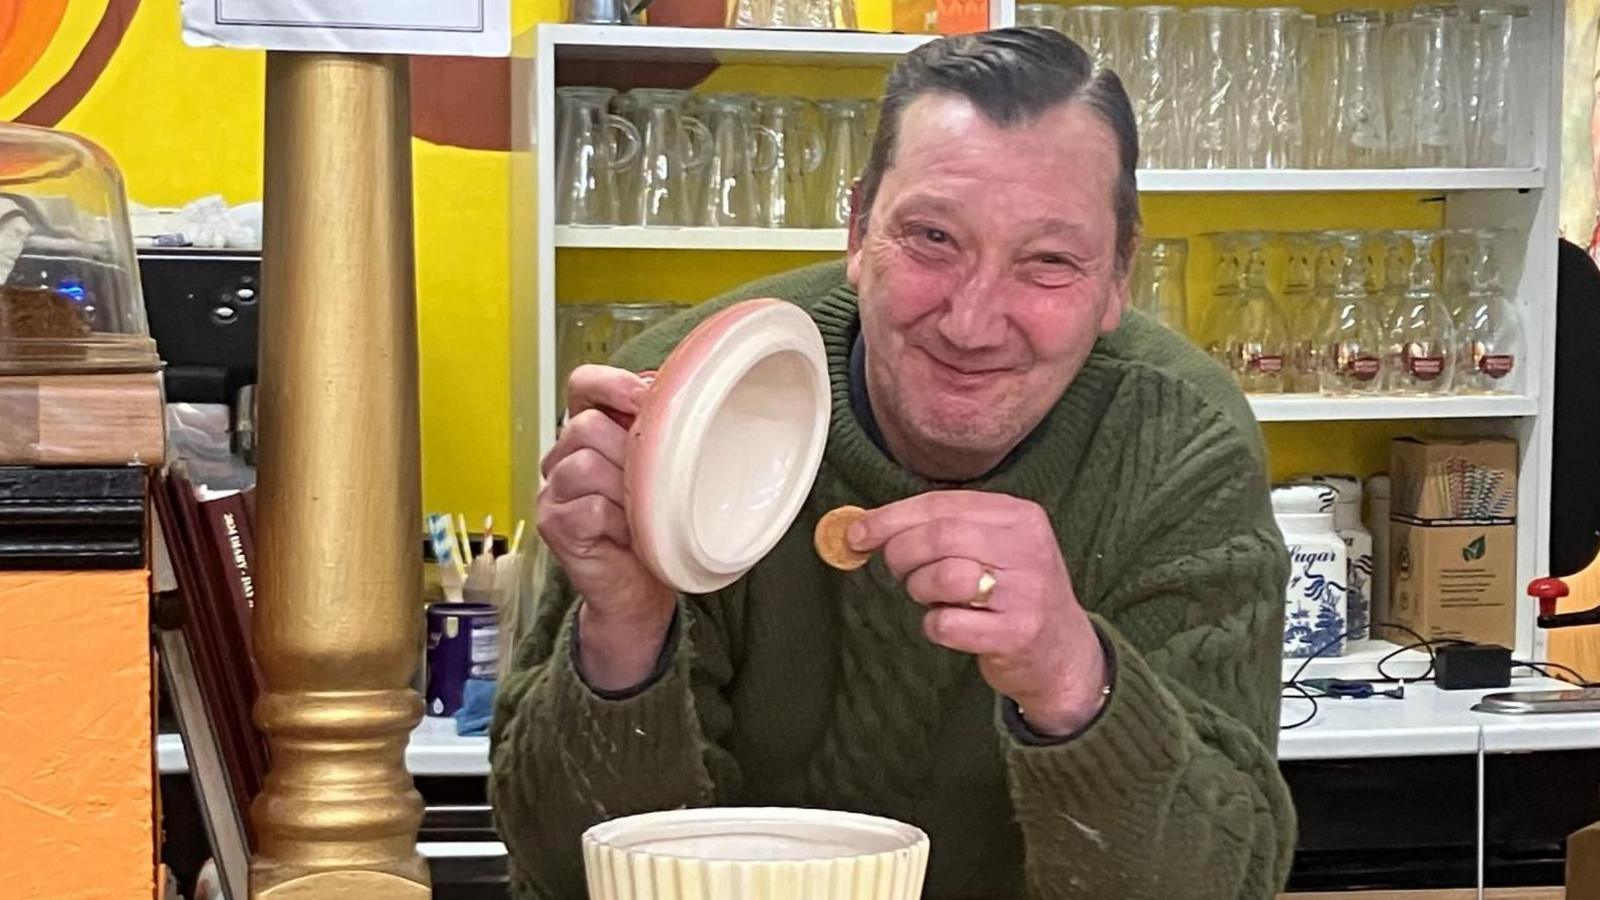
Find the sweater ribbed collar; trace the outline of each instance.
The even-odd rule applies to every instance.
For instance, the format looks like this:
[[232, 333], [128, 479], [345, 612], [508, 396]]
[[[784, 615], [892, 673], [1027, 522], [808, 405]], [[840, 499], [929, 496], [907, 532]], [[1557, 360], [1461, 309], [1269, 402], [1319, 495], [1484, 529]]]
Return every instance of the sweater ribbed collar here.
[[824, 465], [873, 506], [932, 490], [958, 488], [993, 491], [1031, 499], [1050, 509], [1053, 500], [1067, 489], [1108, 404], [1118, 378], [1117, 368], [1096, 351], [1049, 413], [1007, 460], [981, 480], [958, 485], [934, 483], [915, 475], [888, 457], [871, 439], [852, 409], [850, 390], [850, 355], [859, 327], [858, 297], [854, 289], [846, 285], [834, 288], [810, 310], [822, 336], [827, 355], [833, 394], [830, 430]]

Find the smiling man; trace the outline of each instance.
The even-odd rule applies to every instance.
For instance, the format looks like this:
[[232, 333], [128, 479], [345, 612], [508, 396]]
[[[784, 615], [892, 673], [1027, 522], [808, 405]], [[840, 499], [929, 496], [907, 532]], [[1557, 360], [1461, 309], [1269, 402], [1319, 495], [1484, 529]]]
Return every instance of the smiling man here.
[[[615, 815], [693, 805], [796, 805], [873, 812], [919, 825], [932, 837], [928, 898], [1270, 898], [1284, 881], [1292, 848], [1294, 816], [1275, 763], [1285, 553], [1270, 513], [1263, 450], [1249, 407], [1225, 374], [1179, 337], [1124, 309], [1138, 229], [1134, 119], [1120, 82], [1055, 32], [1014, 29], [933, 41], [909, 55], [890, 76], [872, 157], [858, 189], [846, 260], [761, 282], [669, 322], [627, 347], [617, 368], [583, 367], [569, 383], [571, 419], [543, 465], [539, 531], [559, 564], [516, 665], [504, 677], [493, 733], [493, 802], [519, 897], [582, 897], [581, 831]], [[680, 596], [653, 578], [631, 552], [620, 469], [625, 433], [601, 408], [633, 413], [645, 384], [633, 371], [653, 368], [696, 322], [730, 302], [752, 296], [781, 296], [810, 312], [827, 345], [835, 400], [826, 456], [802, 514], [774, 551], [739, 582], [710, 596]], [[822, 513], [848, 503], [872, 510], [849, 535], [856, 549], [878, 554], [864, 570], [840, 574], [817, 560], [809, 536]]]

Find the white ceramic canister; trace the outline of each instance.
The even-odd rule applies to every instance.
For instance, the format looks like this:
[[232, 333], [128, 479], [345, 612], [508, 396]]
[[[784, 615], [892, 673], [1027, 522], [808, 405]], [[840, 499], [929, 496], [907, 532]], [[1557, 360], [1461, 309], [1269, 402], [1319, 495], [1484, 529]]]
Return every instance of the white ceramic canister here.
[[1367, 510], [1365, 522], [1373, 541], [1373, 576], [1370, 584], [1371, 602], [1371, 622], [1382, 622], [1388, 620], [1391, 571], [1389, 536], [1390, 532], [1391, 486], [1390, 475], [1374, 475], [1365, 481], [1365, 491]]
[[1295, 658], [1339, 656], [1343, 654], [1346, 628], [1346, 599], [1347, 555], [1344, 542], [1335, 529], [1333, 510], [1338, 495], [1330, 485], [1300, 484], [1274, 488], [1271, 493], [1274, 515], [1290, 555], [1291, 571], [1286, 591], [1284, 658]]
[[1361, 482], [1356, 476], [1347, 474], [1314, 474], [1301, 479], [1333, 487], [1337, 494], [1333, 508], [1335, 529], [1346, 545], [1348, 573], [1345, 580], [1347, 603], [1347, 629], [1350, 640], [1358, 641], [1370, 638], [1375, 542], [1373, 534], [1361, 523], [1361, 510], [1363, 491]]

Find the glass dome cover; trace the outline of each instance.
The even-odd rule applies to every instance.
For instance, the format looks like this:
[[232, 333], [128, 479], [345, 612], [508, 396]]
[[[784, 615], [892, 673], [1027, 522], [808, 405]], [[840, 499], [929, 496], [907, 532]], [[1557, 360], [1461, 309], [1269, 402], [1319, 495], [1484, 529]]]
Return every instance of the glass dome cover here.
[[155, 346], [149, 335], [121, 175], [107, 153], [88, 141], [64, 132], [0, 122], [0, 375], [150, 371], [160, 367]]

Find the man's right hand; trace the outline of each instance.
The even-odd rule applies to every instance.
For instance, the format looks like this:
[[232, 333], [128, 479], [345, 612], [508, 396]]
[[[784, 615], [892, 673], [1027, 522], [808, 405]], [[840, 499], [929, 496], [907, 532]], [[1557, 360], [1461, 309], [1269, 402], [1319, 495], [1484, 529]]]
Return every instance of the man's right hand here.
[[578, 664], [588, 684], [603, 690], [625, 690], [645, 682], [653, 673], [675, 611], [676, 591], [656, 578], [634, 552], [626, 512], [623, 467], [628, 431], [610, 412], [630, 420], [637, 415], [648, 384], [640, 375], [613, 367], [586, 365], [575, 369], [568, 381], [568, 419], [550, 453], [540, 462], [544, 483], [539, 493], [537, 525], [541, 538], [559, 560], [571, 584], [580, 597]]

